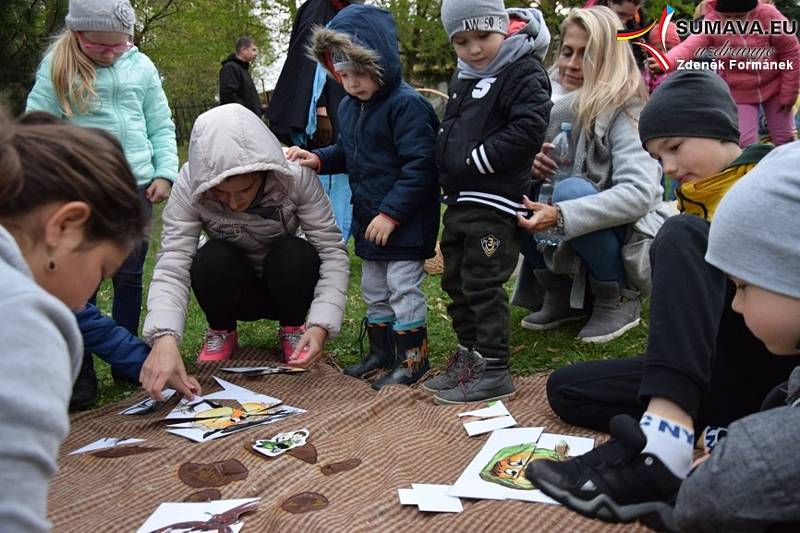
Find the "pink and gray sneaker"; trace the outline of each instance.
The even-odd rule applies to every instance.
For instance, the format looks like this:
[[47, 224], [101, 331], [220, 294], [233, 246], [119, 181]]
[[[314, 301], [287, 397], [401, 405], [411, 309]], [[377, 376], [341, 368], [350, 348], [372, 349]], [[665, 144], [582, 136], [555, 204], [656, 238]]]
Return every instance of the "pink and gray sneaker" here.
[[233, 353], [238, 347], [238, 338], [236, 330], [231, 331], [207, 329], [206, 338], [203, 348], [198, 357], [197, 362], [203, 362], [222, 361], [230, 358]]
[[[297, 327], [287, 326], [280, 326], [278, 332], [278, 336], [284, 361], [288, 363], [291, 356], [294, 352], [301, 338], [306, 332], [306, 325], [296, 326]], [[308, 352], [310, 346], [306, 345], [303, 349], [304, 354]]]

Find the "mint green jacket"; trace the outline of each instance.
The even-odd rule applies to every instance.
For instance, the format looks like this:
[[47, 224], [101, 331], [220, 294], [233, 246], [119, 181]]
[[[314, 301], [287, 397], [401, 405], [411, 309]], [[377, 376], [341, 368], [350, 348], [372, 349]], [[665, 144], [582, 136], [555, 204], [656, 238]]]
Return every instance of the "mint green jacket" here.
[[[120, 142], [140, 188], [146, 186], [155, 178], [163, 178], [175, 182], [178, 170], [178, 159], [175, 135], [175, 127], [157, 69], [149, 58], [134, 47], [109, 67], [98, 67], [95, 88], [99, 99], [88, 113], [74, 116], [68, 120], [75, 125], [103, 129], [113, 134]], [[50, 64], [51, 54], [47, 54], [39, 66], [34, 87], [28, 97], [26, 111], [39, 110], [48, 112], [62, 118], [66, 118], [59, 104], [52, 81]]]

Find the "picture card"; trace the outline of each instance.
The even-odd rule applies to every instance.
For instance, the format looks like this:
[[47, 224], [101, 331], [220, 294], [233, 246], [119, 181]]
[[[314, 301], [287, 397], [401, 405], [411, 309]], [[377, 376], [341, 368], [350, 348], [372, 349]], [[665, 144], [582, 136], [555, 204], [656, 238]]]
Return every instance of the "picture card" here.
[[69, 455], [77, 455], [118, 446], [145, 442], [145, 439], [129, 438], [103, 438], [67, 454]]
[[229, 531], [237, 533], [243, 528], [244, 523], [241, 519], [243, 514], [257, 510], [261, 498], [248, 498], [246, 499], [216, 500], [208, 502], [174, 503], [162, 503], [137, 531], [137, 533], [171, 532], [208, 531]]
[[[543, 431], [542, 427], [524, 428], [501, 429], [493, 432], [482, 448], [469, 464], [449, 492], [450, 495], [464, 498], [501, 500], [510, 498], [512, 490], [526, 490], [511, 488], [519, 485], [521, 475], [524, 480], [524, 468]], [[487, 468], [491, 475], [486, 474]]]
[[118, 414], [125, 415], [135, 415], [150, 414], [155, 412], [166, 402], [170, 400], [176, 391], [172, 389], [164, 389], [161, 394], [164, 399], [163, 401], [158, 401], [151, 398], [147, 398], [123, 410]]
[[282, 374], [287, 374], [302, 373], [307, 371], [307, 369], [297, 367], [283, 366], [269, 367], [271, 366], [265, 366], [263, 367], [239, 367], [223, 368], [222, 371], [241, 375], [250, 376]]
[[414, 499], [416, 499], [419, 510], [425, 512], [439, 512], [458, 513], [463, 511], [463, 507], [459, 498], [448, 494], [453, 487], [449, 485], [421, 484], [412, 484], [412, 488], [414, 492]]
[[251, 447], [255, 451], [268, 457], [276, 457], [292, 449], [306, 444], [309, 434], [308, 429], [304, 428], [296, 431], [280, 433], [269, 439], [259, 439], [254, 441]]
[[516, 421], [504, 405], [502, 401], [491, 402], [487, 407], [476, 410], [457, 414], [462, 420], [465, 429], [470, 437], [510, 427], [516, 425]]
[[277, 422], [297, 414], [305, 413], [305, 410], [285, 405], [250, 411], [246, 411], [247, 402], [242, 409], [231, 409], [231, 414], [225, 416], [197, 418], [192, 421], [167, 425], [167, 432], [187, 438], [195, 442], [206, 442], [248, 429]]
[[[594, 445], [594, 439], [560, 434], [543, 433], [537, 441], [535, 449], [528, 460], [528, 465], [531, 461], [544, 460], [561, 461], [581, 455], [593, 449]], [[556, 504], [559, 503], [544, 494], [525, 478], [525, 480], [530, 487], [524, 490], [514, 490], [510, 492], [509, 498], [532, 502]]]

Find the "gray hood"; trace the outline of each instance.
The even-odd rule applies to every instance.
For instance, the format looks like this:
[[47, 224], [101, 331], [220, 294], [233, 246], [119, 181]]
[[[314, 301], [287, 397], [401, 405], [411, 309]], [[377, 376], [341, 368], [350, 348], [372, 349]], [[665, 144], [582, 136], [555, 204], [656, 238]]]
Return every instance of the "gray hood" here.
[[199, 116], [192, 130], [189, 152], [189, 165], [191, 172], [189, 187], [193, 201], [197, 202], [205, 192], [218, 185], [231, 176], [258, 171], [271, 171], [270, 177], [276, 179], [286, 194], [293, 176], [279, 142], [263, 121], [241, 104], [226, 104], [213, 109]]

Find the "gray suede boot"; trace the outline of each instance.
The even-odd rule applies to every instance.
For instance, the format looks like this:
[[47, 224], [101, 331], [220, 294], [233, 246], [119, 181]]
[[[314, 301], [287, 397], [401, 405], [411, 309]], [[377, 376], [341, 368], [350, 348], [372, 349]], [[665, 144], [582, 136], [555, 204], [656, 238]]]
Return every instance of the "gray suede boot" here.
[[525, 308], [532, 311], [536, 311], [542, 308], [544, 295], [544, 288], [537, 280], [534, 274], [534, 269], [524, 260], [520, 261], [518, 274], [515, 282], [510, 301], [511, 305]]
[[440, 375], [428, 380], [421, 384], [421, 388], [427, 392], [434, 394], [444, 390], [452, 389], [458, 385], [458, 380], [460, 373], [466, 362], [469, 359], [471, 350], [460, 344], [459, 343], [456, 350], [449, 358], [445, 372]]
[[525, 329], [534, 330], [548, 330], [570, 321], [578, 320], [586, 316], [586, 311], [582, 309], [573, 309], [570, 305], [570, 296], [572, 281], [568, 276], [557, 275], [546, 269], [535, 269], [534, 274], [537, 281], [544, 289], [544, 302], [541, 309], [524, 317], [521, 322], [521, 326]]
[[513, 382], [508, 370], [507, 359], [483, 357], [478, 351], [472, 351], [460, 373], [457, 385], [451, 389], [441, 390], [433, 397], [434, 403], [441, 405], [460, 404], [513, 398], [515, 394]]
[[593, 311], [590, 320], [578, 334], [578, 338], [584, 342], [591, 343], [604, 343], [617, 338], [640, 323], [640, 314], [641, 304], [639, 291], [624, 288], [616, 281], [599, 281], [590, 276], [590, 284], [594, 299]]

